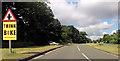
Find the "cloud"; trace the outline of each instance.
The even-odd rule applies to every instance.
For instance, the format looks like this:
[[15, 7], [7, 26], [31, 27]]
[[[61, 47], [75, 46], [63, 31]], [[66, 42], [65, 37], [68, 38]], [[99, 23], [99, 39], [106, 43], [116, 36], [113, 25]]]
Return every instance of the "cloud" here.
[[89, 37], [91, 40], [95, 40], [103, 37], [104, 36], [91, 36]]
[[116, 30], [112, 30], [111, 34], [116, 33], [118, 31]]
[[109, 22], [105, 22], [101, 23], [95, 26], [102, 29], [107, 29], [112, 27], [115, 23], [109, 24], [107, 23]]
[[80, 30], [78, 31], [85, 31], [87, 32], [89, 36], [94, 36], [94, 35], [98, 36], [102, 36], [103, 34], [102, 28], [103, 29], [108, 29], [112, 27], [115, 23], [115, 21], [114, 20], [110, 21], [113, 23], [109, 24], [107, 23], [109, 22], [101, 22], [102, 20], [109, 19], [113, 19], [117, 17], [118, 9], [117, 10], [118, 6], [118, 3], [116, 2], [108, 2], [110, 3], [106, 2], [98, 2], [101, 0], [95, 0], [95, 3], [94, 1], [92, 2], [87, 2], [90, 0], [78, 0], [78, 3], [74, 4], [71, 2], [69, 3], [65, 0], [50, 0], [50, 3], [52, 4], [49, 4], [55, 16], [55, 18], [58, 18], [62, 25], [73, 25], [78, 29]]
[[85, 27], [81, 28], [77, 27], [78, 30], [82, 31], [86, 31], [89, 37], [90, 36], [94, 36], [92, 35], [101, 36], [103, 35], [102, 29], [106, 29], [111, 28], [114, 24], [115, 23], [109, 24], [107, 22], [103, 22], [103, 23], [92, 25], [87, 26], [89, 27]]
[[104, 32], [103, 31], [103, 35], [108, 33]]

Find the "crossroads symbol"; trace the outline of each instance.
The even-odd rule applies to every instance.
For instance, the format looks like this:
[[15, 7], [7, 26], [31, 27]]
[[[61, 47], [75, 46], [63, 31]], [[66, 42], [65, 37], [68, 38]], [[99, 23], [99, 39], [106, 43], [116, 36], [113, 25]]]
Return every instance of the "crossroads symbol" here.
[[8, 18], [9, 21], [10, 19], [12, 16], [11, 17], [9, 13], [7, 18]]

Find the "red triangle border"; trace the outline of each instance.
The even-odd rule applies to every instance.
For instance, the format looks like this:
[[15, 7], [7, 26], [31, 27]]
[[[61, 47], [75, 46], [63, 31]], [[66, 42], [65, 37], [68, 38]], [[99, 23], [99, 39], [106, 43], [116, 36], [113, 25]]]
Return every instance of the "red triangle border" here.
[[[16, 21], [16, 19], [11, 10], [9, 8], [3, 20], [1, 21], [5, 22], [9, 22]], [[10, 11], [10, 12], [15, 20], [4, 20], [7, 15], [9, 11]]]

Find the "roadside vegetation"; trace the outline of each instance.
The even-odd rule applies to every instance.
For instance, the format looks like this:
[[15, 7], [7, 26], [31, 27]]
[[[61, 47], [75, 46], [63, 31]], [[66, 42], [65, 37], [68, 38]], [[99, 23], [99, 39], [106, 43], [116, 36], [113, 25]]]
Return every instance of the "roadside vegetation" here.
[[117, 32], [110, 35], [109, 34], [105, 34], [104, 33], [103, 38], [99, 38], [98, 40], [93, 40], [94, 44], [95, 43], [99, 42], [98, 43], [102, 42], [106, 44], [120, 44], [120, 30], [117, 30]]

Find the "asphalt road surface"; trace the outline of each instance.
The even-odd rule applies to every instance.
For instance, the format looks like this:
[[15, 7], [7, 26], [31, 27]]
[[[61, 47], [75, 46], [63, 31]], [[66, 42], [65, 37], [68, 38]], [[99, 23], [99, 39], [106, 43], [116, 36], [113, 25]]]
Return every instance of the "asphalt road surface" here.
[[61, 48], [54, 50], [45, 54], [46, 55], [41, 55], [32, 59], [31, 61], [37, 60], [36, 61], [38, 60], [49, 61], [51, 60], [52, 61], [118, 61], [118, 57], [115, 55], [105, 52], [99, 50], [85, 45], [86, 44], [76, 44], [78, 45], [65, 46]]

